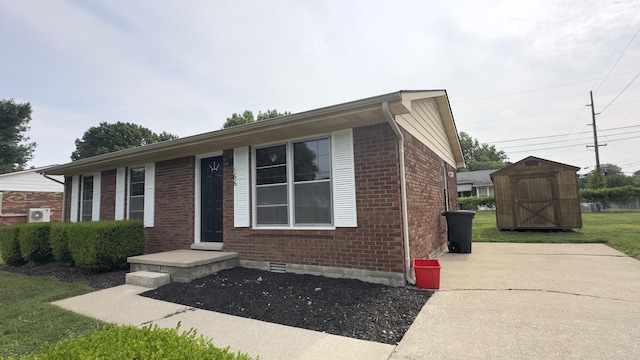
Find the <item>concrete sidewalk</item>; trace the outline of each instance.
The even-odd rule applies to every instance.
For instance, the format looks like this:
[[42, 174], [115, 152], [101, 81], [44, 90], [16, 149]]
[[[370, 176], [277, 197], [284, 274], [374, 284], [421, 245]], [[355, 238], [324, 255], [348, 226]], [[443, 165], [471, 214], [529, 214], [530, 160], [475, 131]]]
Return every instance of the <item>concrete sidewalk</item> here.
[[55, 305], [112, 323], [137, 325], [156, 324], [162, 327], [175, 327], [179, 321], [182, 329], [196, 328], [198, 332], [213, 339], [214, 344], [266, 359], [510, 359], [587, 358], [591, 359], [638, 358], [640, 348], [640, 262], [601, 244], [517, 244], [473, 243], [473, 254], [444, 254], [439, 257], [441, 264], [441, 288], [424, 307], [398, 346], [369, 342], [216, 313], [137, 296], [147, 288], [125, 285], [59, 301]]
[[431, 298], [392, 355], [392, 359], [629, 359], [640, 357], [640, 262], [601, 244], [519, 244], [473, 243], [473, 254], [444, 254], [439, 258], [441, 265], [441, 290]]
[[294, 359], [314, 360], [329, 359], [362, 359], [387, 360], [396, 346], [344, 337], [234, 316], [193, 308], [139, 296], [137, 295], [150, 289], [131, 285], [123, 285], [55, 302], [54, 304], [66, 309], [111, 323], [140, 326], [154, 324], [166, 328], [174, 328], [179, 324], [184, 331], [194, 327], [198, 333], [210, 338], [217, 347], [229, 347], [233, 351], [240, 351], [263, 360]]

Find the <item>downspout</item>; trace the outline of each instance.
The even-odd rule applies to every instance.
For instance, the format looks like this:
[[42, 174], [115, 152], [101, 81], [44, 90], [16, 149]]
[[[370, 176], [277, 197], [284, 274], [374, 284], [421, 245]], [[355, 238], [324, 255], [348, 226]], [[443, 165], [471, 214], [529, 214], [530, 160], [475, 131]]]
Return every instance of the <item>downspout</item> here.
[[60, 181], [56, 179], [52, 178], [45, 173], [44, 172], [40, 174], [46, 178], [53, 181], [63, 185], [63, 192], [62, 207], [61, 222], [64, 222], [65, 213], [66, 209], [66, 188], [65, 183], [64, 181]]
[[445, 211], [449, 211], [450, 209], [448, 187], [448, 176], [447, 171], [446, 162], [443, 161], [443, 172], [444, 186], [445, 206]]
[[382, 102], [382, 111], [398, 140], [399, 157], [400, 177], [401, 203], [402, 213], [403, 241], [405, 257], [405, 278], [408, 283], [415, 285], [415, 280], [411, 276], [411, 263], [409, 239], [408, 220], [407, 205], [405, 172], [404, 153], [404, 138], [399, 127], [395, 121], [394, 117], [389, 110], [388, 102]]

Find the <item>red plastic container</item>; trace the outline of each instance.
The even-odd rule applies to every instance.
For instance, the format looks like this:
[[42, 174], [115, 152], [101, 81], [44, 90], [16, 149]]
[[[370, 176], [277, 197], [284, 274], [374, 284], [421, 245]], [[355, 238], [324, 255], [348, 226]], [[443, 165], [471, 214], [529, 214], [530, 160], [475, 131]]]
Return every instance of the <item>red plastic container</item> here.
[[440, 271], [441, 267], [437, 259], [414, 259], [414, 267], [416, 279], [416, 287], [423, 289], [440, 289]]

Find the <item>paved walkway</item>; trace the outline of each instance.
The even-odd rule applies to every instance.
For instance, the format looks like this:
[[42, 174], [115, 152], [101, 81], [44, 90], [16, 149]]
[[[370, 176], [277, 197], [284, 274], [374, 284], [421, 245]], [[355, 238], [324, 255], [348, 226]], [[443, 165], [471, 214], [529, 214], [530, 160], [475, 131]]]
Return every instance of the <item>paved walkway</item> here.
[[544, 359], [555, 358], [622, 359], [637, 358], [640, 350], [640, 263], [602, 244], [515, 244], [473, 243], [473, 254], [444, 254], [439, 257], [441, 264], [441, 289], [430, 299], [398, 346], [369, 342], [200, 310], [138, 296], [145, 288], [125, 285], [55, 302], [61, 307], [109, 322], [138, 325], [153, 324], [164, 327], [175, 327], [179, 321], [183, 329], [196, 328], [198, 332], [213, 339], [215, 344], [230, 347], [264, 359], [499, 359]]

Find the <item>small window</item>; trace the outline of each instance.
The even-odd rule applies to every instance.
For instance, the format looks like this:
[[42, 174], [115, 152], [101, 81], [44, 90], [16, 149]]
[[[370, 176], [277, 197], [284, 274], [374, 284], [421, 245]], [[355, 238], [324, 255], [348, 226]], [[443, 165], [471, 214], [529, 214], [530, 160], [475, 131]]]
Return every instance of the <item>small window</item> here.
[[527, 160], [529, 161], [525, 161], [524, 165], [526, 166], [524, 167], [537, 167], [538, 165], [538, 161], [536, 160]]
[[93, 205], [93, 184], [94, 186], [93, 176], [83, 176], [82, 179], [81, 216], [81, 221], [92, 221]]
[[139, 167], [137, 168], [131, 168], [129, 172], [129, 219], [138, 220], [144, 220], [144, 207], [145, 185], [145, 167]]

